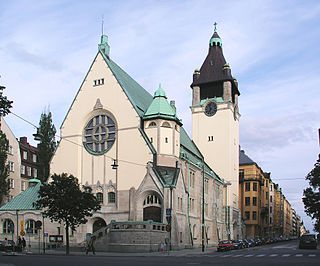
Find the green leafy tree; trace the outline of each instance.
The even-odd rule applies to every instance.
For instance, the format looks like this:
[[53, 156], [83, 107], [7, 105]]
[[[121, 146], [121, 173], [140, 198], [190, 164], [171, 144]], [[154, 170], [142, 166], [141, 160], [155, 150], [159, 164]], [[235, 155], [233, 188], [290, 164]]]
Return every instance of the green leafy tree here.
[[45, 111], [41, 116], [39, 124], [39, 133], [41, 137], [40, 143], [38, 145], [39, 153], [39, 157], [40, 173], [39, 178], [43, 183], [46, 182], [49, 176], [50, 172], [50, 161], [54, 153], [56, 146], [55, 136], [56, 132], [55, 126], [53, 125], [51, 112], [46, 113]]
[[76, 177], [63, 173], [60, 175], [53, 174], [49, 183], [42, 186], [39, 191], [39, 199], [36, 203], [35, 206], [43, 210], [44, 217], [49, 217], [51, 221], [63, 222], [65, 227], [66, 241], [66, 254], [69, 255], [69, 231], [70, 229], [74, 231], [80, 224], [85, 224], [87, 221], [86, 217], [91, 217], [93, 213], [101, 208], [100, 204], [96, 197], [93, 195], [90, 187], [84, 186], [80, 190], [80, 186]]
[[315, 222], [314, 226], [314, 230], [320, 233], [320, 156], [319, 154], [319, 158], [315, 164], [313, 169], [309, 172], [305, 179], [309, 181], [309, 184], [311, 186], [305, 189], [303, 195], [304, 193], [303, 202], [305, 207], [305, 211]]
[[10, 109], [12, 106], [13, 101], [8, 100], [6, 96], [3, 95], [3, 91], [5, 88], [5, 87], [0, 85], [0, 116], [4, 116], [8, 114], [9, 112], [10, 114]]
[[[9, 186], [7, 178], [9, 175], [9, 169], [7, 163], [7, 154], [9, 142], [8, 141], [5, 134], [0, 130], [0, 204], [2, 203], [3, 197], [8, 195], [9, 190]], [[5, 87], [0, 85], [0, 117], [3, 117], [10, 113], [10, 109], [12, 106], [12, 101], [8, 100], [6, 96], [3, 95], [3, 91]]]
[[3, 198], [8, 195], [9, 190], [9, 186], [7, 178], [9, 175], [9, 168], [7, 162], [7, 154], [9, 142], [8, 141], [5, 134], [0, 130], [0, 203], [2, 203]]

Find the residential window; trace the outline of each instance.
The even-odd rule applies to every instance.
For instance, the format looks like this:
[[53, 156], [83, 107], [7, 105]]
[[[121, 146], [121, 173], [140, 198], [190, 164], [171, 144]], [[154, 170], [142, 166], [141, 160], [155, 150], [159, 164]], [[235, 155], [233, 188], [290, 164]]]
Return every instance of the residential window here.
[[153, 143], [153, 138], [151, 136], [150, 141], [150, 143]]
[[166, 136], [165, 141], [165, 143], [168, 143], [168, 138]]
[[252, 220], [256, 220], [257, 219], [257, 215], [256, 211], [253, 211], [252, 214]]
[[26, 160], [27, 160], [27, 151], [23, 151], [23, 159]]
[[31, 176], [31, 167], [27, 166], [27, 176]]
[[239, 178], [244, 178], [244, 169], [239, 169]]
[[96, 194], [96, 197], [99, 203], [103, 203], [103, 193], [99, 192]]
[[194, 201], [196, 201], [192, 198], [189, 199], [190, 203], [190, 211], [193, 212], [194, 210]]
[[272, 217], [270, 217], [270, 224], [272, 224]]
[[25, 182], [23, 181], [21, 181], [21, 191], [24, 191], [25, 189]]
[[37, 155], [35, 154], [33, 154], [33, 162], [37, 162]]
[[273, 198], [272, 200], [272, 196], [270, 196], [270, 202], [272, 202]]
[[14, 172], [14, 162], [10, 161], [8, 162], [9, 164], [9, 170], [12, 172]]
[[267, 191], [266, 193], [266, 199], [267, 201], [269, 197], [269, 193]]
[[245, 197], [245, 206], [250, 206], [250, 197]]
[[113, 192], [108, 192], [108, 203], [115, 203], [115, 193]]
[[208, 140], [209, 142], [214, 140], [213, 137], [214, 136], [208, 136]]
[[26, 171], [25, 165], [21, 165], [20, 171], [21, 175], [25, 175], [25, 169]]
[[253, 191], [257, 191], [257, 183], [255, 181], [253, 184]]
[[36, 178], [37, 178], [37, 169], [35, 168], [33, 168], [33, 177]]
[[270, 181], [266, 180], [266, 187], [268, 187], [269, 182]]
[[12, 146], [8, 146], [8, 154], [12, 155], [13, 153], [13, 147]]
[[245, 191], [250, 191], [250, 184], [251, 183], [247, 182], [245, 184]]
[[253, 197], [253, 206], [257, 206], [257, 197]]
[[270, 207], [270, 213], [272, 213], [272, 207]]
[[15, 188], [14, 187], [14, 179], [10, 178], [8, 180], [10, 190], [11, 189]]
[[249, 211], [245, 211], [245, 220], [250, 220], [250, 212]]

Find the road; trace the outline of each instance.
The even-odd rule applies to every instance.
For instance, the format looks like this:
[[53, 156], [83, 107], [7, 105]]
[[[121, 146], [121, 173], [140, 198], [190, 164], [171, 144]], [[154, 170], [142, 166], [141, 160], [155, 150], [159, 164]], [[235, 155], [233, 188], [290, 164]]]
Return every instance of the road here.
[[75, 265], [79, 266], [98, 265], [164, 265], [225, 265], [234, 265], [238, 266], [257, 265], [261, 266], [266, 265], [320, 265], [320, 249], [314, 250], [301, 250], [297, 248], [298, 241], [292, 241], [241, 250], [235, 250], [228, 252], [212, 252], [204, 254], [199, 253], [195, 254], [188, 254], [187, 250], [186, 252], [173, 253], [169, 255], [156, 253], [152, 254], [149, 253], [144, 256], [129, 255], [123, 256], [120, 253], [119, 256], [110, 256], [103, 254], [92, 255], [88, 256], [78, 255], [69, 256], [57, 255], [31, 255], [9, 256], [0, 256], [0, 266], [10, 266], [14, 265], [19, 266], [31, 265], [36, 266], [54, 266]]

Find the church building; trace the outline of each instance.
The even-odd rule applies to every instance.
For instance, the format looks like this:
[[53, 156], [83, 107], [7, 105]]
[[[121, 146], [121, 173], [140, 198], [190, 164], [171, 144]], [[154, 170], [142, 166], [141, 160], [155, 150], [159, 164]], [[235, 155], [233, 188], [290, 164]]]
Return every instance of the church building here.
[[[192, 140], [185, 130], [177, 112], [174, 101], [168, 101], [164, 88], [159, 85], [152, 96], [111, 59], [108, 37], [102, 34], [96, 55], [70, 107], [60, 128], [61, 139], [52, 159], [50, 167], [51, 174], [67, 173], [76, 176], [82, 185], [91, 186], [94, 193], [101, 203], [101, 209], [90, 217], [88, 223], [79, 227], [70, 237], [71, 245], [76, 245], [84, 240], [88, 232], [96, 235], [99, 246], [109, 246], [104, 250], [110, 250], [120, 244], [131, 250], [139, 244], [142, 250], [155, 250], [159, 243], [169, 239], [173, 248], [196, 247], [202, 245], [211, 246], [220, 240], [241, 238], [241, 221], [238, 203], [239, 137], [239, 110], [238, 99], [239, 93], [237, 80], [232, 77], [230, 66], [226, 63], [222, 50], [222, 42], [215, 29], [213, 36], [209, 39], [209, 52], [200, 70], [195, 70], [191, 86], [193, 93], [191, 110], [192, 120]], [[47, 226], [48, 234], [58, 234], [53, 226]], [[152, 247], [145, 246], [152, 241]], [[148, 229], [149, 235], [143, 231]]]

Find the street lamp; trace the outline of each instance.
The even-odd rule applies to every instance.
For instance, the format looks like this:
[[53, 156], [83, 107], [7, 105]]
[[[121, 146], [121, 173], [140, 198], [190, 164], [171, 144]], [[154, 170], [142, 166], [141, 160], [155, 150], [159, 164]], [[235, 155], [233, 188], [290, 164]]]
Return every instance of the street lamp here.
[[227, 230], [228, 240], [230, 240], [231, 231], [230, 230], [230, 207], [228, 205], [227, 188], [228, 190], [227, 186], [233, 185], [229, 181], [224, 184], [224, 185], [226, 189], [226, 200], [225, 204], [226, 212], [225, 210], [226, 216], [226, 220]]

